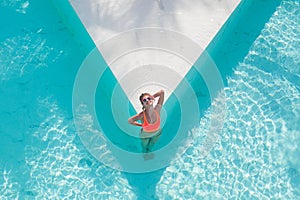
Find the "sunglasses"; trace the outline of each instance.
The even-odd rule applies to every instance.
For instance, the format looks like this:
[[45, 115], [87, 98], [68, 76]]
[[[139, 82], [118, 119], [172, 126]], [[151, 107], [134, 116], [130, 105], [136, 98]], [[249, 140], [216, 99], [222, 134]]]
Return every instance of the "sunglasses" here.
[[143, 103], [144, 101], [144, 103], [153, 99], [154, 98], [148, 97], [146, 99], [145, 97], [142, 101]]

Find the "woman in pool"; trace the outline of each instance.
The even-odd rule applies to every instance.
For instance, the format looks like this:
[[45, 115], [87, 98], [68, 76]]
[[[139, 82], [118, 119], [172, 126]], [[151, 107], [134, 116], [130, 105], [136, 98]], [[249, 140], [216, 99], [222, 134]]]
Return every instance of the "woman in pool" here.
[[[165, 91], [161, 90], [160, 91], [152, 95], [148, 93], [143, 93], [141, 94], [139, 99], [142, 105], [142, 107], [143, 111], [128, 119], [128, 122], [133, 125], [139, 126], [143, 127], [142, 128], [140, 132], [140, 136], [142, 141], [143, 153], [148, 153], [159, 138], [161, 134], [160, 121], [160, 113], [164, 100], [164, 92]], [[158, 101], [154, 108], [154, 102], [156, 97], [158, 97]], [[142, 123], [137, 122], [139, 119]]]

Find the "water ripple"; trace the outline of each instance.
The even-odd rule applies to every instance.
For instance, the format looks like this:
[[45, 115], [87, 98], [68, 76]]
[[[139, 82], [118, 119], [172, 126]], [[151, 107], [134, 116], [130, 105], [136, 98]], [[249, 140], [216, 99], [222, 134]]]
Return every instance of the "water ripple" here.
[[[203, 134], [207, 134], [207, 128], [212, 115], [216, 114], [211, 107], [205, 117], [201, 120], [200, 125], [194, 132], [195, 138], [194, 143], [182, 157], [167, 168], [156, 189], [160, 199], [263, 199], [277, 198], [275, 199], [299, 199], [300, 171], [299, 155], [300, 139], [300, 107], [299, 103], [300, 99], [299, 81], [300, 69], [299, 35], [293, 34], [300, 30], [299, 15], [299, 2], [289, 1], [283, 1], [251, 48], [248, 55], [237, 67], [233, 75], [228, 80], [228, 86], [225, 91], [227, 110], [226, 122], [220, 135], [220, 139], [206, 159], [199, 159], [201, 152], [197, 149], [202, 143]], [[298, 16], [294, 16], [296, 12]]]

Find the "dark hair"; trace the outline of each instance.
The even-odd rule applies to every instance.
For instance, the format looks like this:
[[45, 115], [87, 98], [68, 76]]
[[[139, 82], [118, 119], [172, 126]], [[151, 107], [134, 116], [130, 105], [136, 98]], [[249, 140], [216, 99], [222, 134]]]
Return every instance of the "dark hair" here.
[[139, 98], [140, 101], [143, 106], [143, 102], [142, 101], [144, 96], [146, 95], [151, 96], [151, 94], [147, 93], [142, 93]]

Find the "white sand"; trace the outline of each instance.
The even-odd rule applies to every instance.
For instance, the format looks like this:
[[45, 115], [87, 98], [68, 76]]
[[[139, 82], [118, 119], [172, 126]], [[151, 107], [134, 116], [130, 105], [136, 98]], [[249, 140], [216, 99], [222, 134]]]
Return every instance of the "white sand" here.
[[154, 92], [162, 88], [166, 91], [166, 99], [175, 88], [189, 70], [193, 63], [207, 46], [222, 26], [241, 0], [80, 0], [70, 0], [70, 2], [80, 18], [94, 42], [97, 46], [103, 56], [137, 111], [140, 111], [140, 104], [137, 97], [143, 92]]

